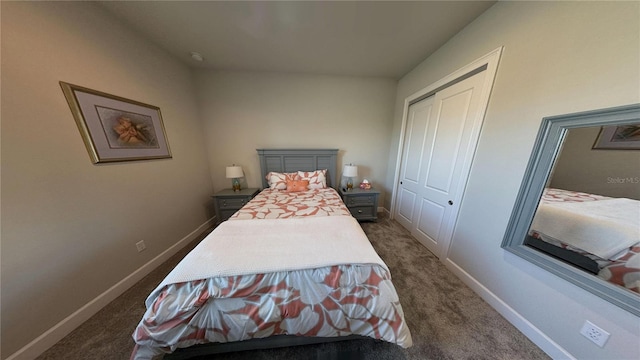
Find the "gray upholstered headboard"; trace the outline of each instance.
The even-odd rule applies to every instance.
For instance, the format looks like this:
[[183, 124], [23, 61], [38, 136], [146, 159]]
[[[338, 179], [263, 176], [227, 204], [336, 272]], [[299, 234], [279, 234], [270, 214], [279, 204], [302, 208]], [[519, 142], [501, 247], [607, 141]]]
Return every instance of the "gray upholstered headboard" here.
[[263, 188], [268, 188], [269, 186], [265, 177], [270, 172], [279, 172], [312, 171], [320, 169], [327, 169], [327, 186], [335, 188], [339, 187], [337, 172], [337, 157], [338, 149], [257, 149], [260, 161], [262, 184]]

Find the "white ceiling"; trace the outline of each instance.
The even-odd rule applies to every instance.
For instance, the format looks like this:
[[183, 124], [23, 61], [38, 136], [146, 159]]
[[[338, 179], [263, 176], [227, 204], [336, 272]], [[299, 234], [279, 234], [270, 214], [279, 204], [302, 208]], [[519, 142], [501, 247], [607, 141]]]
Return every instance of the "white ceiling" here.
[[[391, 77], [397, 79], [411, 70], [492, 5], [495, 1], [339, 1], [334, 2], [310, 1], [287, 2], [265, 1], [249, 2], [185, 1], [100, 1], [103, 7], [163, 48], [191, 66], [221, 70], [271, 71], [339, 75]], [[200, 64], [189, 57], [192, 50], [201, 53], [205, 59]]]

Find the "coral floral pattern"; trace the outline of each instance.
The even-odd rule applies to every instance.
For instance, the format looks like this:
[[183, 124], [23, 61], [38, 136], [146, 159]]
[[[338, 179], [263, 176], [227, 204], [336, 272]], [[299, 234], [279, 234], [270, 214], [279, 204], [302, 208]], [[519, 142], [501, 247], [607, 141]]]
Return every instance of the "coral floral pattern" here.
[[542, 196], [542, 200], [546, 202], [581, 202], [590, 201], [611, 199], [612, 198], [600, 195], [586, 193], [582, 192], [570, 191], [561, 189], [549, 188], [545, 188]]
[[[146, 300], [147, 310], [133, 334], [136, 344], [131, 356], [132, 360], [156, 359], [179, 348], [210, 342], [220, 343], [281, 335], [328, 337], [346, 336], [354, 334], [387, 341], [405, 347], [412, 346], [412, 341], [397, 294], [388, 270], [379, 264], [343, 264], [317, 268], [233, 276], [222, 276], [159, 286]], [[278, 190], [265, 189], [229, 220], [316, 216], [352, 216], [334, 189], [327, 188], [295, 193]]]
[[[626, 288], [629, 290], [640, 293], [640, 243], [634, 245], [629, 248], [615, 260], [607, 260], [590, 253], [583, 250], [547, 237], [532, 230], [529, 235], [562, 248], [576, 252], [593, 260], [597, 263], [600, 270], [597, 276], [609, 282]], [[542, 201], [547, 202], [575, 202], [594, 201], [610, 199], [610, 197], [580, 192], [571, 191], [560, 189], [548, 188], [543, 191]]]
[[313, 189], [301, 192], [289, 193], [291, 192], [266, 189], [261, 192], [240, 210], [231, 216], [230, 220], [239, 219], [268, 219], [285, 218], [309, 216], [351, 216], [350, 212], [341, 199], [337, 191], [332, 188], [325, 188], [323, 189]]
[[598, 274], [598, 276], [608, 281], [618, 285], [626, 287], [629, 290], [640, 293], [640, 244], [638, 244], [633, 246], [621, 257], [604, 266]]
[[355, 334], [385, 340], [406, 347], [411, 346], [411, 339], [398, 298], [387, 271], [376, 265], [339, 265], [326, 268], [206, 279], [169, 285], [147, 299], [147, 311], [133, 335], [137, 345], [131, 359], [149, 359], [165, 352], [173, 352], [176, 348], [211, 342], [226, 342], [286, 334], [304, 336], [331, 337]]

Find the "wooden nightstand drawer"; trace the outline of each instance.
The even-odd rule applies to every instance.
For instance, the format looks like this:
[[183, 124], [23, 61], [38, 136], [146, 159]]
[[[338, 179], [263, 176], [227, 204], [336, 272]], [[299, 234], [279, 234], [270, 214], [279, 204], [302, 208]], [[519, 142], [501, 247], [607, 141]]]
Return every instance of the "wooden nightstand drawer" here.
[[371, 218], [376, 217], [376, 209], [375, 209], [371, 206], [357, 206], [355, 207], [349, 207], [349, 211], [351, 212], [352, 216], [358, 219]]
[[223, 190], [213, 195], [217, 220], [219, 222], [225, 221], [246, 204], [256, 195], [258, 194], [260, 190], [256, 188], [250, 188], [244, 189], [235, 192], [230, 189]]
[[356, 188], [353, 189], [348, 191], [343, 189], [339, 189], [339, 192], [345, 204], [354, 218], [355, 218], [359, 221], [377, 221], [377, 215], [378, 199], [380, 192], [374, 189], [365, 190]]
[[230, 218], [238, 209], [233, 209], [229, 210], [220, 210], [220, 221], [224, 221]]
[[358, 195], [356, 196], [347, 196], [346, 198], [346, 202], [347, 206], [370, 206], [375, 204], [376, 202], [376, 195]]
[[252, 197], [238, 198], [222, 198], [222, 197], [217, 199], [219, 206], [221, 210], [231, 209], [235, 209], [235, 210], [239, 209], [247, 203], [251, 198]]

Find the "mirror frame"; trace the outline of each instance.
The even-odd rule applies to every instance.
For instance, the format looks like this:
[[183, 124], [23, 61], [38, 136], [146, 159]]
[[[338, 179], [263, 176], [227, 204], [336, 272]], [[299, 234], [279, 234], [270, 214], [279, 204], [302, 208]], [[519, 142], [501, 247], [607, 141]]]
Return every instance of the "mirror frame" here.
[[542, 268], [630, 312], [636, 316], [640, 316], [640, 294], [635, 294], [621, 286], [617, 286], [555, 258], [523, 244], [531, 224], [544, 188], [548, 181], [568, 130], [575, 128], [618, 124], [622, 125], [640, 122], [640, 103], [623, 106], [549, 117], [543, 118], [524, 176], [502, 244], [502, 248], [537, 265]]

